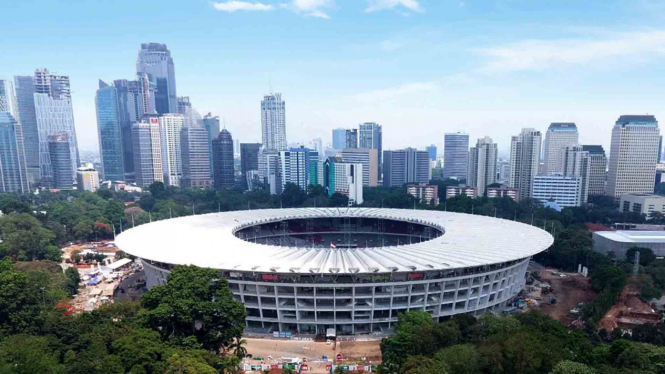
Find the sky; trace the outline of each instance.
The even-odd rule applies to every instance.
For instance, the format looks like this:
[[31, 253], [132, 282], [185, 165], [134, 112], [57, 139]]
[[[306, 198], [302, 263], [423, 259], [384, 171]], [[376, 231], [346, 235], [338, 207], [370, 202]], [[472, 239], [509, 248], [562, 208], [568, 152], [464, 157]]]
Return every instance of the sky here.
[[99, 80], [132, 79], [141, 42], [166, 43], [174, 59], [178, 96], [188, 96], [199, 113], [218, 115], [235, 138], [243, 142], [261, 142], [260, 101], [268, 92], [280, 92], [286, 103], [287, 141], [306, 143], [317, 136], [330, 143], [332, 128], [352, 128], [365, 121], [383, 124], [384, 149], [437, 145], [441, 154], [445, 132], [469, 132], [472, 145], [477, 139], [488, 135], [499, 145], [499, 155], [508, 155], [511, 137], [527, 126], [545, 132], [550, 122], [577, 122], [581, 144], [602, 144], [608, 151], [613, 123], [621, 114], [663, 114], [665, 84], [665, 2], [656, 0], [606, 0], [602, 1], [466, 0], [137, 0], [1, 0], [0, 5], [0, 79], [29, 74], [39, 67], [70, 76], [79, 149], [98, 150], [98, 141], [94, 99]]

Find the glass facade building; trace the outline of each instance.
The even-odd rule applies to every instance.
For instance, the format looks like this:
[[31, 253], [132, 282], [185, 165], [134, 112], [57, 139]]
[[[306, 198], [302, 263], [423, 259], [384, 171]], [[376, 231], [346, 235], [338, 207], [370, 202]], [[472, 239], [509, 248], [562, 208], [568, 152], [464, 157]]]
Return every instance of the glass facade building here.
[[108, 85], [100, 80], [98, 89], [95, 100], [96, 106], [98, 129], [99, 144], [103, 175], [105, 180], [110, 180], [115, 181], [124, 180], [124, 164], [122, 130], [120, 109], [117, 88], [111, 85]]
[[29, 187], [23, 147], [23, 142], [20, 124], [9, 111], [0, 111], [0, 191], [4, 192], [29, 193]]
[[444, 155], [443, 178], [465, 179], [467, 177], [468, 167], [469, 135], [464, 133], [446, 133], [444, 139]]
[[155, 109], [158, 114], [173, 113], [178, 113], [174, 64], [170, 51], [165, 44], [153, 43], [143, 43], [139, 52], [137, 62], [137, 73], [146, 73], [151, 85], [155, 87]]

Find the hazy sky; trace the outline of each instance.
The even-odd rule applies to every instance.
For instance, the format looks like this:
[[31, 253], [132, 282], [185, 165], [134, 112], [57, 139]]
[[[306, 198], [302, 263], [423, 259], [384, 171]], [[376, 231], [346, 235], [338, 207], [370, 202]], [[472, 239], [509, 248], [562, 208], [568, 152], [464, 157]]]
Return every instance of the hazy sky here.
[[500, 154], [507, 154], [510, 138], [524, 127], [534, 127], [544, 132], [550, 122], [576, 121], [582, 143], [609, 145], [612, 124], [622, 114], [662, 114], [665, 91], [665, 2], [656, 0], [605, 1], [467, 0], [262, 0], [258, 1], [152, 0], [72, 0], [62, 1], [1, 0], [0, 5], [0, 77], [8, 78], [44, 67], [71, 78], [79, 148], [94, 151], [98, 146], [94, 99], [98, 79], [134, 78], [136, 56], [142, 42], [166, 42], [174, 57], [178, 96], [188, 96], [202, 115], [209, 112], [224, 118], [229, 131], [243, 142], [260, 142], [260, 99], [271, 90], [281, 92], [286, 103], [287, 134], [288, 142], [306, 141], [319, 136], [329, 143], [332, 128], [357, 126], [360, 122], [373, 121], [383, 125], [384, 149], [435, 144], [441, 149], [445, 132], [468, 131], [472, 142], [486, 134], [499, 143]]

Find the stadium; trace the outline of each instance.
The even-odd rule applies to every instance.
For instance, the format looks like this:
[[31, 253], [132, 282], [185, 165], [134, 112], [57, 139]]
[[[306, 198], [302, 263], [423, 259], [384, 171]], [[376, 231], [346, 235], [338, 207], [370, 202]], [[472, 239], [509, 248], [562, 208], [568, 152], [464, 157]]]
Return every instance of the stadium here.
[[149, 223], [127, 230], [116, 238], [117, 248], [142, 259], [149, 287], [165, 283], [174, 265], [187, 264], [218, 269], [227, 280], [235, 298], [244, 303], [247, 311], [247, 331], [260, 332], [325, 333], [328, 328], [334, 328], [338, 334], [361, 334], [390, 331], [399, 313], [407, 311], [426, 311], [437, 321], [459, 313], [477, 315], [490, 311], [499, 312], [523, 289], [529, 258], [546, 249], [554, 242], [552, 236], [539, 228], [512, 221], [482, 216], [437, 211], [366, 208], [298, 208], [292, 209], [248, 210], [190, 216]]

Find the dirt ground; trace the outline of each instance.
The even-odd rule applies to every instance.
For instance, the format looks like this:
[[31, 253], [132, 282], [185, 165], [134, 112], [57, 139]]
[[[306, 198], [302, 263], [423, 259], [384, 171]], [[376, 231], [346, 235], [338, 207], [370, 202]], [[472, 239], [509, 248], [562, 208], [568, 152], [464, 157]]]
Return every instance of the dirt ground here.
[[[549, 283], [553, 290], [552, 294], [557, 300], [556, 304], [548, 304], [549, 295], [544, 296], [540, 305], [535, 309], [565, 325], [569, 325], [577, 318], [570, 314], [570, 310], [576, 308], [579, 303], [592, 301], [597, 294], [591, 288], [589, 278], [585, 278], [581, 274], [571, 273], [562, 273], [549, 268], [539, 270], [539, 275], [543, 281]], [[560, 274], [567, 275], [561, 278]]]
[[[321, 360], [322, 356], [326, 356], [332, 360], [339, 353], [343, 354], [345, 364], [350, 363], [360, 363], [361, 357], [365, 357], [368, 363], [376, 364], [380, 362], [380, 341], [350, 341], [338, 342], [336, 348], [334, 344], [328, 345], [324, 342], [268, 339], [246, 338], [247, 342], [247, 349], [248, 353], [254, 356], [260, 356], [264, 358], [266, 363], [270, 363], [267, 356], [272, 356], [275, 363], [282, 358], [306, 358], [309, 363], [310, 368], [309, 372], [316, 373], [325, 373], [326, 363]], [[257, 364], [261, 362], [252, 360], [252, 364]]]
[[[640, 285], [634, 282], [636, 280], [629, 280], [629, 283], [621, 294], [618, 301], [606, 314], [598, 324], [598, 330], [603, 328], [610, 332], [617, 327], [626, 328], [633, 328], [628, 324], [622, 324], [621, 319], [619, 316], [621, 313], [634, 312], [653, 314], [657, 315], [650, 305], [644, 302], [639, 299], [640, 291]], [[630, 321], [630, 318], [625, 318], [624, 321]]]

